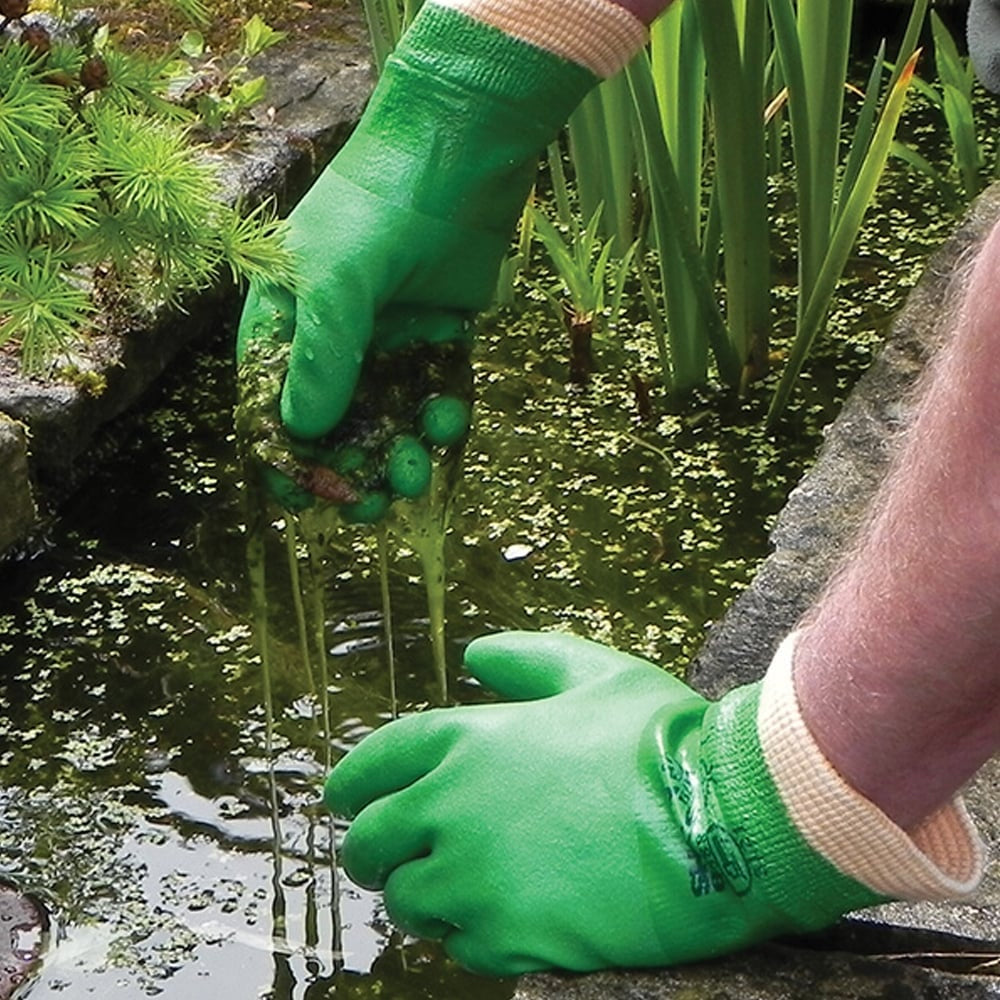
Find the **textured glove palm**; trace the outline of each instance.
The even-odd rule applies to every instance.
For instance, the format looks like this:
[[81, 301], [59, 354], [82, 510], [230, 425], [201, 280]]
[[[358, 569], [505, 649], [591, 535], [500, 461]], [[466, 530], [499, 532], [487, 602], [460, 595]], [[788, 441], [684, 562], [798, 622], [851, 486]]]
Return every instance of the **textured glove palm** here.
[[384, 890], [387, 909], [399, 926], [421, 936], [444, 939], [446, 951], [470, 969], [499, 975], [557, 966], [575, 970], [682, 962], [727, 952], [775, 934], [824, 926], [845, 910], [875, 901], [871, 892], [840, 874], [806, 845], [787, 817], [764, 765], [756, 733], [757, 686], [740, 689], [718, 703], [709, 703], [658, 667], [585, 640], [556, 634], [509, 633], [478, 640], [467, 649], [466, 667], [510, 703], [432, 711], [408, 717], [373, 733], [338, 765], [327, 783], [326, 800], [333, 812], [355, 817], [343, 846], [343, 863], [357, 883]]

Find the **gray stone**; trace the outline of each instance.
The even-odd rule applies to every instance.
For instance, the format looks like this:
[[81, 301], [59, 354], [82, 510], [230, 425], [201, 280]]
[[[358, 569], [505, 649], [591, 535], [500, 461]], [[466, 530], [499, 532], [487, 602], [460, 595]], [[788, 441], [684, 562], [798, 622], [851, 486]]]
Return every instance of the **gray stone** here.
[[[773, 552], [763, 563], [751, 585], [711, 631], [690, 672], [689, 680], [706, 694], [715, 698], [730, 688], [761, 677], [776, 646], [814, 600], [849, 545], [886, 470], [895, 443], [907, 423], [913, 389], [940, 335], [946, 309], [961, 285], [954, 280], [1000, 214], [1000, 186], [995, 186], [977, 201], [966, 220], [933, 258], [894, 324], [887, 347], [859, 383], [828, 432], [814, 467], [792, 493], [772, 532]], [[524, 978], [514, 1000], [780, 1000], [809, 997], [819, 1000], [971, 1000], [1000, 997], [1000, 759], [982, 769], [965, 797], [993, 859], [982, 887], [973, 900], [961, 903], [892, 904], [859, 913], [809, 941], [773, 945], [711, 963], [649, 972], [611, 972], [579, 977], [546, 975]]]
[[520, 982], [513, 1000], [703, 1000], [905, 1000], [995, 1000], [1000, 997], [1000, 977], [970, 973], [960, 975], [912, 964], [907, 960], [888, 960], [841, 952], [805, 951], [776, 944], [717, 961], [652, 972], [605, 972], [586, 976], [546, 975], [527, 977]]
[[27, 435], [24, 426], [0, 414], [0, 483], [4, 483], [4, 494], [0, 507], [0, 555], [27, 534], [35, 524], [37, 515], [29, 473]]

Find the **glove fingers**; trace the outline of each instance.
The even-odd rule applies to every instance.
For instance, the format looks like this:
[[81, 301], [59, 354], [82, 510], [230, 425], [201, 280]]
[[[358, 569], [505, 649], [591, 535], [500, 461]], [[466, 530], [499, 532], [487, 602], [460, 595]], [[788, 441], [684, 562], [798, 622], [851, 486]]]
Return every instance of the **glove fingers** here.
[[319, 307], [300, 296], [288, 372], [281, 399], [282, 420], [292, 435], [309, 440], [325, 435], [342, 419], [352, 399], [372, 330], [373, 307], [364, 287], [349, 289], [342, 285], [324, 295], [325, 304]]
[[381, 349], [392, 351], [415, 341], [438, 343], [464, 339], [471, 335], [468, 314], [456, 310], [423, 306], [405, 305], [388, 305], [378, 316], [375, 326], [375, 340]]
[[505, 699], [524, 700], [545, 698], [628, 669], [655, 671], [658, 679], [670, 680], [667, 674], [647, 662], [585, 639], [563, 633], [512, 631], [479, 638], [470, 643], [465, 652], [465, 668], [486, 686]]
[[370, 889], [381, 889], [393, 871], [406, 863], [427, 856], [431, 850], [433, 832], [423, 820], [424, 811], [421, 807], [421, 790], [418, 785], [372, 802], [361, 811], [351, 825], [343, 844], [341, 860], [346, 871], [357, 884]]
[[486, 976], [503, 976], [518, 975], [548, 969], [552, 965], [530, 955], [517, 952], [506, 952], [498, 942], [492, 939], [486, 939], [474, 929], [459, 929], [444, 937], [443, 947], [446, 953], [461, 966], [474, 973]]
[[237, 359], [241, 359], [249, 340], [264, 336], [272, 337], [282, 341], [291, 341], [295, 326], [296, 310], [294, 295], [284, 287], [268, 283], [252, 283], [245, 301], [237, 333]]
[[338, 763], [328, 778], [324, 792], [324, 801], [328, 809], [336, 815], [354, 817], [373, 801], [408, 787], [439, 765], [452, 745], [457, 733], [451, 717], [462, 711], [454, 710], [434, 710], [409, 716], [391, 723], [372, 733]]
[[392, 871], [384, 887], [383, 897], [387, 911], [394, 924], [407, 932], [423, 938], [434, 940], [444, 938], [455, 931], [455, 926], [446, 919], [444, 908], [437, 903], [441, 885], [448, 885], [449, 880], [446, 873], [439, 871], [431, 859], [419, 859], [407, 863]]

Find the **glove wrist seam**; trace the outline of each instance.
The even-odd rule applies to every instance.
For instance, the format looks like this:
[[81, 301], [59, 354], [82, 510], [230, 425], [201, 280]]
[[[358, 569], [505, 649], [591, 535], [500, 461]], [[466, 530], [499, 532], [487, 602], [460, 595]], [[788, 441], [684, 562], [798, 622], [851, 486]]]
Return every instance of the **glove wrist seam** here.
[[779, 647], [762, 685], [757, 724], [762, 753], [781, 800], [806, 842], [841, 872], [885, 897], [909, 900], [939, 900], [967, 896], [980, 884], [985, 863], [985, 851], [960, 796], [942, 807], [909, 833], [893, 822], [879, 807], [851, 787], [828, 761], [805, 724], [796, 695], [792, 671], [796, 633], [791, 634]]

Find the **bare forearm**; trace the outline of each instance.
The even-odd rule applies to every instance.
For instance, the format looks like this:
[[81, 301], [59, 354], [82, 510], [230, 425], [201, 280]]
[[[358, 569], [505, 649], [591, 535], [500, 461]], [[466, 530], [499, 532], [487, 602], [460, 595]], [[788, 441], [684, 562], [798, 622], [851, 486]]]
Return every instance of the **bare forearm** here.
[[804, 716], [818, 743], [844, 777], [903, 827], [911, 827], [949, 798], [1000, 746], [1000, 390], [1000, 367], [995, 360], [1000, 347], [1000, 226], [991, 235], [975, 265], [965, 303], [950, 341], [933, 367], [925, 393], [899, 459], [880, 496], [874, 517], [856, 552], [810, 616], [796, 654], [795, 683]]

